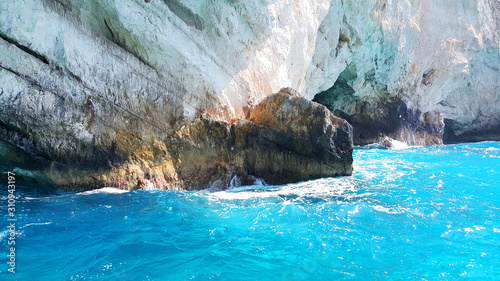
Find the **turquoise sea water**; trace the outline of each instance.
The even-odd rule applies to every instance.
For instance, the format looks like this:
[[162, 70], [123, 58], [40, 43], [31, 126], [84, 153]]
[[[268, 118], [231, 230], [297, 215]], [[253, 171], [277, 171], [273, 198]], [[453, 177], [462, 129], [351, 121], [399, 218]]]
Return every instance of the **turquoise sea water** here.
[[16, 274], [8, 273], [7, 187], [1, 186], [0, 259], [0, 280], [409, 280], [451, 280], [473, 278], [477, 280], [500, 280], [500, 142], [484, 142], [482, 143], [389, 150], [358, 148], [354, 150], [355, 170], [353, 177], [331, 178], [281, 186], [260, 186], [242, 187], [224, 192], [177, 192], [137, 191], [123, 193], [110, 189], [81, 193], [62, 193], [31, 187], [18, 187], [16, 250]]

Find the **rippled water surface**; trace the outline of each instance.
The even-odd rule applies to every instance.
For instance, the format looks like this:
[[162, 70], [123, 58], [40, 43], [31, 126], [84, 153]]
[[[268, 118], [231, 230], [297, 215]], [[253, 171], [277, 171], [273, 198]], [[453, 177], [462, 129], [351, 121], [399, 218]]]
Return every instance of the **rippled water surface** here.
[[148, 191], [120, 192], [110, 189], [81, 193], [60, 193], [34, 187], [18, 187], [16, 254], [16, 274], [7, 272], [8, 245], [6, 187], [1, 185], [2, 200], [0, 210], [4, 219], [0, 222], [0, 280], [340, 280], [452, 280], [471, 277], [481, 280], [500, 280], [500, 142], [483, 143], [390, 150], [359, 148], [354, 150], [355, 170], [353, 177], [331, 178], [280, 186], [259, 186], [243, 187], [224, 192], [170, 192]]

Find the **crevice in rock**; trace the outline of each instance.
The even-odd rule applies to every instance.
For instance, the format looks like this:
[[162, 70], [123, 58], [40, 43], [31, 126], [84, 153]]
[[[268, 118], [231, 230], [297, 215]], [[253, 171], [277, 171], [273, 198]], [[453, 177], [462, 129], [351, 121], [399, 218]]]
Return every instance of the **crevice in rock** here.
[[441, 100], [438, 104], [444, 107], [456, 108], [456, 107], [445, 100]]
[[41, 54], [21, 44], [12, 38], [11, 38], [7, 36], [2, 32], [0, 32], [0, 38], [1, 38], [7, 42], [14, 45], [26, 53], [32, 56], [41, 61], [45, 64], [49, 65], [49, 62], [47, 58]]
[[132, 50], [129, 49], [126, 44], [123, 43], [118, 33], [113, 31], [113, 30], [106, 20], [107, 19], [104, 19], [104, 23], [108, 31], [110, 32], [111, 36], [110, 40], [122, 49], [133, 56], [145, 65], [146, 65], [155, 71], [158, 72], [156, 68], [154, 67], [148, 62], [138, 55]]
[[4, 66], [0, 65], [0, 68], [5, 70], [17, 76], [31, 84], [33, 86], [39, 89], [44, 91], [49, 92], [62, 99], [62, 100], [66, 100], [65, 99], [64, 97], [49, 90], [45, 87], [44, 87], [34, 79], [29, 76], [25, 75], [22, 74], [14, 70]]
[[436, 70], [432, 69], [427, 71], [422, 75], [422, 79], [421, 83], [426, 86], [432, 84], [435, 71]]
[[203, 27], [202, 20], [199, 16], [195, 14], [180, 2], [181, 1], [175, 0], [164, 0], [164, 2], [168, 7], [172, 13], [173, 13], [183, 21], [187, 25], [193, 27], [199, 31], [203, 31]]
[[103, 20], [107, 29], [111, 35], [111, 40], [116, 43], [118, 42], [118, 39], [116, 35], [115, 37], [115, 34], [109, 25], [106, 19]]
[[80, 83], [82, 83], [82, 81], [81, 77], [75, 74], [69, 70], [67, 70], [67, 71], [70, 76], [71, 77], [78, 81]]
[[19, 76], [23, 78], [24, 80], [24, 76], [22, 75], [18, 72], [14, 70], [7, 67], [5, 67], [1, 65], [0, 64], [0, 68], [1, 68], [17, 76]]
[[340, 32], [337, 46], [335, 52], [335, 56], [337, 57], [340, 51], [345, 44], [347, 44], [348, 48], [350, 48], [349, 43], [350, 45], [350, 40], [346, 35], [341, 32]]

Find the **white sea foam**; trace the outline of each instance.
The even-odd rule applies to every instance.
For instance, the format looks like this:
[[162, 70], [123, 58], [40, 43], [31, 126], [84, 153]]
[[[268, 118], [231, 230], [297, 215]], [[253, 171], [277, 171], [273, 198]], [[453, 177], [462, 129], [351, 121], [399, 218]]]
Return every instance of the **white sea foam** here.
[[335, 196], [357, 196], [345, 194], [355, 191], [355, 183], [352, 179], [338, 178], [326, 178], [317, 180], [291, 184], [279, 187], [267, 186], [249, 186], [234, 188], [227, 191], [219, 191], [210, 193], [210, 196], [220, 199], [231, 200], [245, 200], [255, 198], [266, 198], [295, 195], [300, 198], [305, 197], [312, 197], [317, 198]]
[[397, 149], [402, 149], [411, 148], [405, 143], [394, 139], [388, 138], [390, 137], [379, 138], [378, 146], [379, 148], [388, 149], [394, 149], [399, 150]]
[[407, 209], [403, 208], [400, 208], [400, 210], [398, 210], [394, 208], [385, 208], [387, 207], [377, 205], [372, 207], [373, 209], [379, 212], [383, 212], [389, 214], [399, 214], [404, 213], [408, 210]]
[[0, 241], [7, 237], [8, 237], [10, 232], [7, 230], [6, 231], [0, 232]]
[[43, 223], [30, 223], [25, 225], [24, 227], [33, 226], [44, 225], [48, 225], [53, 223], [51, 222], [45, 222]]
[[390, 148], [394, 149], [404, 149], [409, 148], [411, 147], [407, 145], [407, 144], [397, 140], [394, 140], [392, 141], [393, 147]]
[[77, 193], [77, 195], [87, 195], [100, 194], [104, 193], [105, 194], [117, 194], [126, 193], [130, 191], [126, 190], [110, 187], [104, 187], [104, 188], [88, 191]]

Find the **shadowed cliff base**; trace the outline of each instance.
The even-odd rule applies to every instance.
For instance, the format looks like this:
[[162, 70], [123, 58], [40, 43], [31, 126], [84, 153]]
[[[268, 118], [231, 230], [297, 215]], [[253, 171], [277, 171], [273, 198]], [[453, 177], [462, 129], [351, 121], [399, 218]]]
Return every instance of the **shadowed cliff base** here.
[[374, 143], [378, 143], [380, 138], [386, 136], [403, 142], [409, 145], [434, 145], [443, 143], [444, 122], [442, 113], [431, 111], [424, 113], [417, 109], [408, 108], [405, 102], [400, 97], [392, 97], [387, 92], [379, 96], [364, 98], [357, 96], [353, 88], [349, 85], [354, 76], [347, 68], [339, 77], [331, 88], [316, 95], [313, 100], [314, 101], [324, 105], [336, 115], [348, 121], [353, 127], [353, 141], [355, 145], [365, 145]]
[[[44, 156], [36, 155], [36, 146], [26, 151], [11, 144], [2, 142], [2, 158], [7, 160], [0, 167], [6, 171], [14, 171], [20, 174], [18, 178], [72, 190], [90, 189], [109, 186], [125, 189], [200, 189], [209, 188], [224, 189], [230, 186], [247, 185], [254, 184], [257, 179], [261, 179], [270, 184], [283, 184], [319, 178], [352, 175], [352, 127], [344, 120], [333, 115], [326, 107], [305, 99], [293, 90], [288, 88], [269, 96], [250, 112], [246, 120], [239, 120], [231, 124], [223, 121], [218, 121], [206, 114], [202, 114], [191, 123], [173, 133], [154, 138], [138, 135], [122, 134], [114, 136], [111, 147], [99, 147], [94, 144], [81, 145], [83, 150], [95, 152], [87, 156], [95, 161], [95, 166], [78, 158], [64, 157], [58, 149], [46, 150]], [[29, 135], [21, 136], [19, 132], [11, 132], [4, 126], [2, 135], [23, 142], [29, 143]], [[110, 153], [117, 157], [109, 157]]]
[[500, 141], [500, 125], [488, 129], [478, 130], [464, 131], [460, 130], [465, 126], [459, 122], [449, 119], [444, 119], [445, 124], [445, 128], [443, 138], [443, 143], [455, 143], [470, 142], [493, 141]]
[[[230, 133], [242, 130], [254, 136], [256, 146], [272, 147], [266, 130], [234, 119], [241, 119], [266, 96], [284, 87], [296, 88], [308, 99], [321, 92], [316, 99], [353, 125], [355, 144], [376, 143], [382, 135], [413, 145], [439, 144], [443, 141], [444, 117], [456, 123], [446, 126], [445, 140], [472, 141], [496, 138], [500, 117], [499, 72], [500, 66], [499, 1], [487, 1], [479, 5], [473, 1], [464, 1], [459, 5], [446, 1], [367, 1], [343, 0], [320, 1], [303, 0], [286, 3], [282, 1], [134, 1], [25, 0], [0, 2], [0, 140], [5, 140], [27, 153], [57, 186], [92, 188], [107, 184], [123, 188], [184, 188], [184, 179], [192, 172], [178, 159], [182, 153], [174, 147], [204, 151], [206, 144], [192, 142], [181, 130], [194, 126], [229, 128]], [[221, 156], [221, 162], [213, 174], [232, 174], [231, 182], [244, 182], [244, 174]], [[252, 165], [259, 166], [260, 159], [241, 155], [244, 173], [253, 174]], [[272, 182], [297, 176], [280, 165]], [[287, 132], [277, 134], [285, 143], [299, 141]], [[209, 148], [216, 153], [234, 155], [222, 148]], [[284, 151], [268, 159], [288, 159]], [[310, 176], [324, 175], [315, 168], [310, 168]], [[28, 166], [23, 171], [26, 177], [36, 168]], [[213, 176], [211, 184], [228, 181]], [[213, 116], [199, 116], [208, 110]], [[291, 154], [302, 151], [298, 147]], [[219, 122], [217, 118], [231, 122]]]

